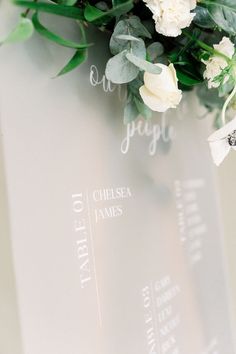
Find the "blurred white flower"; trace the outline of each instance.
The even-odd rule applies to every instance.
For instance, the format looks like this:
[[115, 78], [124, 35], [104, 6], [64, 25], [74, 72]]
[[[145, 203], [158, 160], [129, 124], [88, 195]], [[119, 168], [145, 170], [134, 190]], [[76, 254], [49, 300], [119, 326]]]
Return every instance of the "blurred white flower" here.
[[236, 150], [236, 117], [220, 129], [214, 132], [208, 139], [213, 160], [216, 165], [219, 166], [223, 161], [230, 151], [231, 149]]
[[[227, 60], [218, 55], [213, 55], [207, 61], [203, 61], [204, 64], [206, 64], [206, 69], [204, 72], [203, 77], [208, 80], [208, 88], [215, 88], [219, 87], [220, 83], [219, 82], [215, 82], [214, 80], [222, 71], [222, 70], [228, 66]], [[224, 36], [219, 44], [213, 45], [214, 49], [230, 58], [230, 60], [233, 56], [235, 51], [234, 45], [229, 38], [225, 37]], [[229, 78], [229, 75], [225, 75], [225, 77], [223, 83], [227, 82]]]
[[154, 20], [156, 25], [156, 30], [157, 32], [166, 36], [175, 37], [181, 34], [181, 29], [189, 26], [190, 25], [195, 14], [190, 12], [196, 7], [196, 0], [144, 0], [148, 8], [152, 11]]
[[163, 64], [157, 64], [163, 71], [159, 74], [153, 74], [146, 72], [144, 74], [144, 85], [140, 87], [139, 91], [142, 98], [144, 102], [151, 110], [160, 112], [164, 112], [170, 108], [174, 108], [180, 103], [182, 96], [182, 91], [178, 89], [178, 80], [176, 76], [176, 72], [172, 63], [168, 66]]

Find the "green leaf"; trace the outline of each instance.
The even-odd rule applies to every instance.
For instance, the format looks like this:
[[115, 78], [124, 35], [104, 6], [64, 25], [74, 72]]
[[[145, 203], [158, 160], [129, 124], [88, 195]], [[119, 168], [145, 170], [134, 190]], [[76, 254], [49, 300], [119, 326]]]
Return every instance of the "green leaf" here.
[[133, 0], [127, 0], [129, 1], [125, 1], [117, 5], [107, 12], [108, 15], [114, 17], [118, 17], [127, 13], [133, 8]]
[[68, 40], [65, 39], [50, 31], [41, 24], [38, 19], [38, 15], [39, 14], [35, 13], [32, 18], [32, 21], [34, 25], [36, 31], [41, 35], [49, 40], [62, 46], [69, 47], [69, 48], [82, 49], [86, 48], [92, 45], [93, 44], [82, 43], [78, 43]]
[[70, 60], [64, 67], [57, 75], [58, 76], [64, 75], [64, 74], [68, 73], [73, 70], [85, 61], [86, 61], [87, 57], [87, 50], [85, 49], [80, 49], [76, 51], [76, 52]]
[[62, 0], [58, 1], [58, 3], [64, 5], [68, 6], [72, 6], [76, 4], [77, 0]]
[[99, 25], [105, 24], [111, 21], [113, 17], [120, 16], [130, 11], [133, 7], [133, 0], [129, 0], [125, 2], [120, 4], [105, 12], [89, 4], [85, 7], [84, 13], [85, 19], [89, 22]]
[[212, 18], [217, 25], [225, 31], [231, 34], [236, 35], [236, 1], [234, 0], [204, 0], [204, 4], [206, 5], [209, 12]]
[[146, 71], [153, 74], [160, 74], [162, 70], [161, 69], [161, 68], [156, 65], [149, 62], [136, 56], [131, 53], [127, 53], [126, 56], [127, 59], [136, 66], [142, 70]]
[[153, 62], [154, 61], [160, 56], [163, 55], [164, 51], [164, 49], [163, 45], [159, 42], [153, 42], [152, 44], [148, 46], [147, 51], [147, 55], [149, 60]]
[[210, 28], [214, 28], [216, 25], [214, 21], [213, 21], [207, 8], [201, 7], [202, 6], [197, 6], [194, 10], [195, 15], [193, 19], [193, 22], [200, 27], [209, 29]]
[[106, 13], [98, 8], [89, 4], [85, 7], [85, 9], [84, 13], [85, 19], [89, 22], [93, 22], [99, 19], [105, 15]]
[[119, 84], [127, 83], [135, 79], [137, 76], [139, 72], [139, 68], [131, 63], [126, 57], [127, 51], [128, 50], [124, 50], [124, 51], [116, 55], [110, 59], [107, 63], [105, 73], [107, 79], [114, 83]]
[[122, 4], [128, 0], [112, 0], [112, 6], [114, 7], [118, 5]]
[[143, 118], [147, 119], [151, 119], [152, 115], [152, 110], [148, 107], [136, 97], [133, 98], [135, 104], [138, 111], [141, 115]]
[[192, 77], [176, 68], [176, 71], [177, 77], [180, 83], [187, 86], [194, 86], [202, 82], [202, 80]]
[[3, 44], [11, 43], [15, 43], [25, 41], [29, 39], [32, 35], [34, 31], [34, 27], [31, 20], [27, 18], [23, 17], [22, 16], [19, 22], [13, 31], [8, 35], [6, 39], [1, 42]]
[[13, 0], [13, 4], [14, 3], [19, 6], [38, 11], [45, 12], [53, 14], [76, 19], [80, 20], [84, 20], [83, 11], [83, 10], [77, 7], [64, 5], [52, 4], [45, 2], [39, 2], [20, 0]]

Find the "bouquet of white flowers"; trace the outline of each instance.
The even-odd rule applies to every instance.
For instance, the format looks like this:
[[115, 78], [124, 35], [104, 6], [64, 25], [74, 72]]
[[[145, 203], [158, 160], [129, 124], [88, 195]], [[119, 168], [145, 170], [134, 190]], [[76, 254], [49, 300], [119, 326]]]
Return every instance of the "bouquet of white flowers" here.
[[[124, 122], [129, 123], [140, 115], [146, 119], [150, 119], [153, 111], [164, 112], [169, 109], [177, 107], [182, 98], [182, 91], [190, 90], [197, 85], [197, 93], [202, 104], [212, 111], [216, 112], [216, 121], [218, 126], [226, 124], [225, 113], [227, 108], [233, 106], [236, 89], [236, 59], [235, 48], [236, 26], [236, 0], [85, 0], [57, 0], [45, 2], [41, 1], [14, 0], [15, 5], [25, 8], [17, 26], [1, 44], [25, 40], [31, 36], [34, 30], [47, 39], [60, 45], [72, 48], [74, 52], [72, 57], [58, 75], [66, 74], [80, 65], [86, 60], [89, 48], [92, 44], [87, 42], [86, 35], [87, 26], [94, 26], [110, 34], [109, 46], [111, 57], [106, 64], [105, 76], [114, 84], [127, 85], [127, 99], [124, 109]], [[57, 15], [66, 17], [77, 22], [80, 29], [80, 36], [76, 42], [65, 39], [44, 26], [40, 19], [41, 12], [47, 12], [52, 16]], [[231, 146], [236, 146], [236, 139], [231, 139], [235, 130], [228, 133], [227, 144]], [[221, 158], [213, 159], [218, 165]], [[211, 138], [211, 147], [214, 151], [214, 145]], [[223, 113], [219, 121], [219, 112]], [[213, 150], [213, 157], [217, 156]]]

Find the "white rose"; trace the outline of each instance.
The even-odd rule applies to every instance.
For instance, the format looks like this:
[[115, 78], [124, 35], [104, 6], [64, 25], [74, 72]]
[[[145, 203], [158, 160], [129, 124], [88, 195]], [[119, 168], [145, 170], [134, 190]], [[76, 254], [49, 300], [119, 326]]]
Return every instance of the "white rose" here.
[[181, 29], [189, 26], [190, 25], [195, 14], [189, 12], [196, 7], [196, 0], [144, 0], [148, 8], [152, 11], [154, 20], [156, 25], [156, 30], [157, 32], [166, 36], [175, 37], [181, 34]]
[[236, 117], [220, 129], [214, 132], [208, 139], [213, 160], [216, 165], [219, 166], [228, 154], [229, 153], [231, 149], [236, 150]]
[[[207, 65], [206, 66], [206, 70], [204, 72], [203, 77], [208, 80], [208, 88], [215, 88], [219, 87], [220, 83], [218, 82], [214, 82], [215, 77], [216, 77], [220, 74], [223, 69], [227, 67], [228, 64], [226, 60], [222, 57], [217, 55], [213, 55], [213, 56], [209, 58], [209, 60], [202, 62]], [[227, 56], [230, 60], [233, 56], [235, 50], [234, 45], [230, 40], [229, 38], [225, 37], [224, 36], [220, 43], [213, 46], [215, 50], [216, 50]], [[230, 75], [226, 75], [224, 79], [224, 83], [228, 82], [229, 76]]]
[[151, 110], [160, 112], [164, 112], [170, 108], [174, 108], [180, 103], [182, 96], [182, 91], [178, 89], [176, 73], [174, 66], [171, 63], [169, 66], [162, 64], [157, 64], [163, 71], [159, 74], [153, 74], [146, 72], [144, 74], [144, 85], [140, 87], [139, 91], [142, 98], [144, 102]]

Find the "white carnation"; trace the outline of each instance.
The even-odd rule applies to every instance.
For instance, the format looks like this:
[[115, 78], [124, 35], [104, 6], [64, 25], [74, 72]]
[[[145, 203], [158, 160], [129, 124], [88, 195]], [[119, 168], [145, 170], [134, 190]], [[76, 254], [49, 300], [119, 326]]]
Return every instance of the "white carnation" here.
[[196, 0], [144, 0], [148, 8], [152, 11], [154, 20], [156, 25], [156, 30], [157, 32], [166, 36], [175, 37], [181, 34], [181, 29], [189, 26], [190, 25], [195, 14], [190, 12], [192, 10], [196, 7]]
[[[227, 67], [228, 64], [226, 59], [218, 55], [213, 55], [207, 61], [203, 61], [206, 65], [206, 69], [204, 72], [203, 77], [208, 80], [208, 88], [215, 88], [219, 87], [220, 83], [219, 82], [215, 82], [214, 79], [221, 73], [223, 69]], [[220, 43], [213, 46], [215, 50], [225, 55], [229, 58], [231, 59], [233, 57], [234, 53], [235, 50], [234, 45], [230, 40], [229, 38], [225, 37], [224, 36]], [[224, 79], [224, 83], [228, 82], [229, 76], [230, 75], [226, 75]]]

